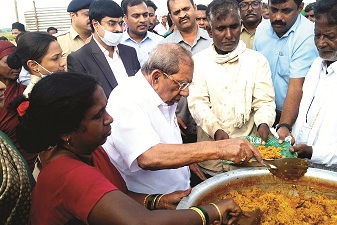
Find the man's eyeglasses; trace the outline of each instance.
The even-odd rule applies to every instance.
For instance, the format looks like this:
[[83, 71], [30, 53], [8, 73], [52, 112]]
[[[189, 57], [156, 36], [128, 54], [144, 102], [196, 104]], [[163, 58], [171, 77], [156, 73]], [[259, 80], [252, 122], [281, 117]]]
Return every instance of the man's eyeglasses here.
[[189, 87], [191, 83], [184, 81], [179, 82], [179, 81], [176, 80], [166, 73], [163, 72], [164, 77], [165, 76], [174, 82], [179, 86], [178, 90], [180, 91], [184, 90]]
[[250, 5], [253, 9], [257, 9], [261, 6], [261, 2], [259, 1], [255, 1], [251, 2], [247, 3], [249, 2], [241, 2], [239, 5], [240, 9], [243, 10], [248, 10], [248, 9]]

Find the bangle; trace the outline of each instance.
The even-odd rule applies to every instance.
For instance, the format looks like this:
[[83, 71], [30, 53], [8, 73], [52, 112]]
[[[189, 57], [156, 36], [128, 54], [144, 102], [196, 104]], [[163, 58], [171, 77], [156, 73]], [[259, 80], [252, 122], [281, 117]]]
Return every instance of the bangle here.
[[208, 213], [203, 207], [199, 206], [194, 206], [197, 208], [200, 210], [201, 210], [201, 211], [205, 217], [206, 224], [209, 224], [209, 217]]
[[290, 132], [292, 131], [292, 127], [288, 124], [284, 123], [280, 124], [277, 124], [276, 127], [276, 131], [278, 131], [278, 129], [282, 127], [286, 127]]
[[155, 208], [156, 209], [160, 208], [159, 207], [159, 203], [161, 199], [164, 195], [163, 193], [162, 195], [161, 195], [156, 199]]
[[146, 204], [146, 208], [150, 210], [154, 209], [152, 208], [152, 204], [156, 197], [157, 199], [158, 195], [159, 194], [153, 194], [149, 196]]
[[157, 194], [157, 196], [156, 194], [152, 201], [151, 204], [151, 210], [155, 210], [156, 209], [155, 205], [156, 207], [156, 202], [157, 198], [161, 195]]
[[152, 194], [147, 194], [149, 195], [146, 195], [143, 202], [143, 206], [146, 207], [147, 207], [147, 201], [148, 197]]
[[207, 225], [205, 215], [203, 213], [199, 208], [195, 207], [190, 207], [191, 210], [193, 210], [198, 213], [202, 220], [202, 224], [205, 225]]
[[222, 220], [223, 220], [221, 212], [218, 206], [214, 203], [210, 203], [210, 205], [213, 205], [216, 209], [219, 215], [219, 219], [221, 225], [222, 224]]

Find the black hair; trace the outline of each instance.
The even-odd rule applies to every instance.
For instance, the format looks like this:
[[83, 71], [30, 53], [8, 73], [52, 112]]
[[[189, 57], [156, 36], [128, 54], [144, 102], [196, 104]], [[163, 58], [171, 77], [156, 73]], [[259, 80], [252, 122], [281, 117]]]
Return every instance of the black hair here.
[[167, 21], [169, 28], [173, 25], [173, 22], [169, 14], [167, 14]]
[[41, 63], [42, 58], [45, 56], [49, 48], [51, 42], [57, 41], [56, 37], [55, 37], [50, 34], [46, 32], [27, 32], [18, 38], [17, 43], [17, 47], [16, 51], [8, 56], [7, 62], [10, 68], [17, 69], [23, 66], [27, 71], [31, 71], [30, 70], [27, 64], [27, 60], [34, 60], [39, 63]]
[[[274, 5], [277, 4], [281, 4], [286, 2], [290, 0], [269, 0], [270, 3]], [[303, 0], [292, 0], [296, 3], [297, 7], [298, 7], [302, 4]]]
[[198, 4], [197, 6], [197, 10], [207, 10], [207, 6], [202, 4]]
[[335, 0], [319, 0], [314, 8], [314, 15], [316, 19], [319, 19], [324, 16], [326, 17], [327, 21], [330, 25], [337, 25], [337, 1]]
[[144, 2], [145, 4], [145, 1], [143, 0], [122, 0], [121, 5], [122, 9], [125, 15], [126, 13], [127, 15], [127, 7], [130, 6], [130, 7], [138, 5]]
[[57, 72], [42, 79], [35, 85], [28, 98], [21, 96], [17, 97], [10, 105], [12, 110], [17, 108], [23, 101], [29, 101], [29, 106], [24, 116], [20, 118], [20, 123], [16, 129], [18, 142], [25, 151], [32, 153], [38, 153], [46, 149], [50, 146], [60, 145], [64, 143], [61, 138], [62, 135], [78, 130], [80, 128], [80, 124], [88, 110], [94, 105], [93, 94], [97, 89], [98, 83], [93, 76], [83, 74], [67, 72]]
[[16, 22], [12, 24], [12, 31], [13, 29], [17, 29], [22, 32], [23, 32], [27, 31], [25, 29], [25, 27], [22, 23], [18, 22]]
[[47, 29], [47, 33], [48, 32], [52, 30], [56, 30], [57, 33], [58, 29], [54, 27], [48, 27]]
[[[173, 0], [167, 0], [167, 8], [169, 13], [171, 13], [170, 6], [169, 7], [169, 2]], [[190, 2], [192, 5], [193, 7], [194, 5], [194, 1], [192, 0], [190, 0]]]
[[307, 12], [308, 12], [314, 9], [314, 7], [316, 4], [316, 2], [311, 2], [313, 3], [309, 3], [305, 8], [304, 11]]
[[8, 41], [8, 38], [4, 36], [0, 36], [0, 40]]
[[145, 2], [147, 6], [148, 7], [152, 7], [154, 10], [155, 12], [157, 9], [157, 7], [153, 1], [149, 0], [145, 0]]
[[89, 8], [89, 15], [90, 25], [93, 32], [94, 28], [92, 24], [92, 20], [95, 20], [101, 23], [101, 20], [105, 17], [109, 17], [116, 18], [123, 17], [123, 11], [121, 7], [115, 2], [110, 0], [96, 0], [91, 3], [91, 4]]

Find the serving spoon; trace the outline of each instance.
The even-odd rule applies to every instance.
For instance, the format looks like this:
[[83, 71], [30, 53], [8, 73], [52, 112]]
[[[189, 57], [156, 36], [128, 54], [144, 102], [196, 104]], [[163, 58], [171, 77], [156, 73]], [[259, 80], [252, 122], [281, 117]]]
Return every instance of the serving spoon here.
[[246, 162], [239, 164], [237, 164], [237, 166], [244, 167], [258, 167], [265, 166], [274, 176], [284, 180], [297, 180], [304, 176], [304, 175], [307, 171], [309, 164], [308, 160], [297, 158], [281, 158], [279, 159], [266, 159], [261, 162], [263, 163], [260, 163], [254, 160], [250, 162]]
[[[281, 159], [268, 160], [269, 165], [265, 165], [266, 161], [264, 161], [264, 165], [267, 166], [268, 169], [274, 176], [284, 180], [297, 180], [304, 176], [304, 175], [307, 171], [309, 164], [308, 160], [297, 158], [279, 158]], [[274, 168], [270, 166], [271, 165], [275, 166], [274, 167]]]

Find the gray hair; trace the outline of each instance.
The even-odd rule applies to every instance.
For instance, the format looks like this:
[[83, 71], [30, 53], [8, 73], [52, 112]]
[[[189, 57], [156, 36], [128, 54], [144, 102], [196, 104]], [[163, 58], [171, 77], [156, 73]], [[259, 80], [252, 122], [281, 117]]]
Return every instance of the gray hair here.
[[182, 64], [189, 65], [192, 71], [194, 68], [194, 61], [193, 63], [191, 52], [185, 48], [177, 44], [173, 43], [163, 43], [165, 44], [160, 44], [155, 47], [151, 52], [147, 61], [143, 64], [142, 69], [145, 73], [150, 74], [153, 70], [157, 69], [168, 74], [169, 75], [178, 73], [180, 69], [179, 66]]
[[240, 11], [239, 6], [236, 0], [215, 0], [211, 2], [207, 8], [206, 12], [206, 16], [208, 21], [211, 27], [211, 21], [215, 20], [219, 20], [226, 19], [228, 15], [235, 13], [240, 17]]

